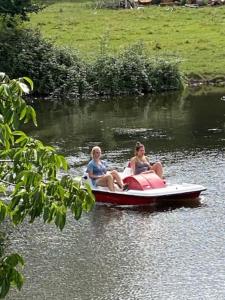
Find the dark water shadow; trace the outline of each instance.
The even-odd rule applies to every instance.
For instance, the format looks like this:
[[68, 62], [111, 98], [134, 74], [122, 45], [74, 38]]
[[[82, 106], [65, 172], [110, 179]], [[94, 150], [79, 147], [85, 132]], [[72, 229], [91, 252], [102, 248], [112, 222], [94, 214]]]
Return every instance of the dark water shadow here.
[[204, 208], [205, 204], [201, 202], [201, 198], [196, 199], [169, 201], [162, 203], [157, 203], [157, 205], [145, 206], [116, 206], [112, 205], [96, 204], [92, 212], [91, 217], [92, 228], [96, 234], [103, 234], [108, 226], [114, 224], [114, 223], [119, 224], [123, 223], [126, 215], [128, 216], [146, 219], [153, 217], [157, 214], [163, 214], [172, 212], [178, 210], [185, 210], [189, 211], [193, 209], [199, 209]]
[[175, 210], [183, 208], [188, 208], [192, 209], [201, 208], [205, 207], [206, 205], [203, 201], [202, 203], [203, 197], [198, 197], [200, 198], [192, 199], [185, 199], [173, 200], [175, 199], [161, 201], [156, 204], [151, 205], [139, 206], [121, 206], [98, 204], [96, 205], [95, 210], [98, 213], [105, 213], [109, 216], [113, 217], [113, 215], [118, 218], [120, 214], [117, 213], [120, 211], [134, 212], [136, 213], [145, 215], [149, 215], [162, 212], [166, 212]]
[[90, 3], [90, 1], [88, 0], [65, 0], [67, 1], [63, 0], [40, 0], [40, 3], [43, 4], [48, 5], [46, 6], [59, 3], [63, 3], [62, 4], [66, 2], [67, 3], [75, 3], [73, 4], [80, 3]]

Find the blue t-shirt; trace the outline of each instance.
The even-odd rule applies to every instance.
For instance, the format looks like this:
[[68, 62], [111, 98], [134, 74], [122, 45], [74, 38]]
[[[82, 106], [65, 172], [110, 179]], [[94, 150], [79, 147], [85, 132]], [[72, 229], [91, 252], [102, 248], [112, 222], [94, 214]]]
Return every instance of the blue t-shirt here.
[[[94, 174], [92, 175], [99, 176], [106, 174], [107, 170], [107, 166], [106, 162], [101, 160], [99, 164], [95, 164], [97, 163], [92, 159], [88, 164], [87, 168], [87, 172], [90, 172]], [[96, 178], [91, 178], [93, 184], [95, 185]]]

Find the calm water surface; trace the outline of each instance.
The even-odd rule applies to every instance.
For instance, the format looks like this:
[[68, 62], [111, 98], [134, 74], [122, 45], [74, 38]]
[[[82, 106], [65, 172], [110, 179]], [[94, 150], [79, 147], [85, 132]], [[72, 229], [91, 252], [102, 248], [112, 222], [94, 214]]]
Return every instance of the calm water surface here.
[[189, 182], [202, 184], [208, 187], [199, 200], [154, 208], [124, 209], [116, 207], [96, 206], [92, 212], [84, 215], [78, 223], [70, 215], [63, 233], [56, 229], [54, 225], [44, 225], [39, 219], [33, 224], [24, 224], [18, 228], [7, 228], [8, 236], [7, 251], [16, 250], [22, 254], [26, 261], [25, 273], [26, 281], [21, 292], [11, 291], [7, 299], [53, 299], [106, 300], [133, 299], [138, 300], [163, 299], [225, 299], [225, 197], [224, 193], [225, 179], [225, 102], [220, 99], [225, 95], [225, 89], [201, 93], [177, 95], [173, 94], [152, 98], [101, 100], [61, 107], [56, 105], [42, 105], [38, 110], [39, 128], [30, 130], [31, 134], [58, 148], [59, 152], [64, 153], [70, 164], [70, 173], [76, 175], [83, 171], [88, 160], [91, 147], [96, 144], [100, 145], [104, 152], [104, 157], [114, 167], [123, 168], [133, 153], [133, 147], [137, 140], [145, 143], [148, 156], [153, 160], [159, 159], [164, 163], [166, 179], [171, 182]]

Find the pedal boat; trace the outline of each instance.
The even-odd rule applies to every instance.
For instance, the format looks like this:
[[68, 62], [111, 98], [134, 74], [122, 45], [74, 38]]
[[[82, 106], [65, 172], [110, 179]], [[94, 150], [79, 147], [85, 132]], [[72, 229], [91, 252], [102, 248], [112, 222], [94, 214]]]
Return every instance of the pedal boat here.
[[166, 203], [167, 200], [171, 201], [180, 200], [194, 199], [198, 198], [201, 192], [207, 190], [204, 186], [196, 184], [183, 183], [179, 184], [171, 184], [160, 178], [154, 173], [144, 173], [137, 175], [126, 175], [130, 172], [127, 167], [124, 172], [120, 174], [124, 183], [128, 185], [128, 189], [123, 191], [117, 187], [115, 192], [109, 191], [107, 187], [103, 187], [99, 186], [95, 187], [90, 180], [87, 175], [83, 176], [83, 182], [89, 183], [97, 203], [101, 203], [122, 206], [138, 206], [153, 205], [159, 203]]

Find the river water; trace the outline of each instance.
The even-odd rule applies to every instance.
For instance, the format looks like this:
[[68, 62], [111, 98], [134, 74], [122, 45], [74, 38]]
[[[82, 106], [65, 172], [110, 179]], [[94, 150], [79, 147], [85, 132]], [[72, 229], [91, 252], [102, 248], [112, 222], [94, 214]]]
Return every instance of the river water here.
[[7, 227], [8, 238], [5, 251], [17, 251], [22, 254], [26, 261], [24, 272], [26, 280], [21, 291], [12, 290], [6, 299], [39, 299], [115, 300], [133, 299], [137, 300], [196, 299], [225, 299], [225, 198], [224, 194], [225, 178], [225, 103], [224, 99], [225, 89], [187, 92], [180, 94], [166, 94], [159, 97], [120, 99], [105, 99], [94, 101], [84, 101], [78, 104], [67, 104], [62, 107], [56, 104], [41, 104], [38, 109], [39, 129], [30, 129], [31, 134], [49, 144], [56, 146], [59, 152], [64, 154], [69, 161], [71, 174], [77, 175], [82, 173], [88, 160], [91, 147], [97, 144], [101, 146], [106, 159], [112, 167], [123, 168], [132, 155], [136, 140], [145, 143], [147, 155], [154, 161], [160, 159], [164, 165], [166, 178], [171, 182], [183, 182], [198, 183], [207, 187], [201, 198], [191, 202], [169, 204], [162, 207], [156, 207], [129, 209], [96, 205], [91, 213], [85, 215], [77, 222], [69, 215], [65, 228], [62, 233], [52, 225], [43, 225], [42, 220], [37, 220], [32, 224], [26, 223], [17, 228]]

